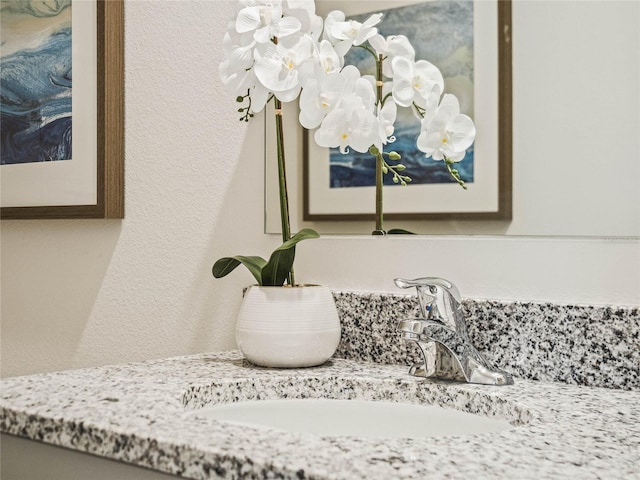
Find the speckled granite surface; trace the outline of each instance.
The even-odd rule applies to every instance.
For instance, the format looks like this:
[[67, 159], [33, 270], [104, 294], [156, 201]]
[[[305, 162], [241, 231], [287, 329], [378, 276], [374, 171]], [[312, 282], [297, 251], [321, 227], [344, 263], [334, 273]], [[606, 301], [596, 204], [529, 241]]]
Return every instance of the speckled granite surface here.
[[[408, 376], [406, 365], [420, 360], [417, 349], [401, 340], [394, 327], [400, 319], [417, 316], [417, 300], [414, 296], [345, 292], [334, 292], [342, 320], [343, 336], [336, 357], [323, 367], [295, 370], [272, 370], [252, 367], [235, 351], [123, 365], [4, 379], [0, 381], [0, 430], [11, 434], [189, 478], [385, 479], [443, 478], [508, 479], [547, 478], [640, 479], [640, 391], [640, 366], [640, 309], [633, 307], [560, 306], [549, 304], [465, 300], [463, 306], [471, 340], [490, 361], [517, 376], [515, 386], [490, 387], [421, 379]], [[361, 399], [433, 404], [508, 420], [514, 428], [500, 433], [430, 439], [386, 439], [326, 438], [225, 424], [198, 415], [198, 409], [214, 403], [283, 397], [296, 398], [315, 397]]]
[[[463, 309], [472, 343], [494, 364], [520, 378], [563, 382], [571, 384], [635, 390], [640, 390], [640, 307], [607, 307], [558, 305], [554, 304], [464, 300]], [[350, 292], [334, 292], [336, 304], [341, 315], [343, 334], [337, 357], [389, 364], [412, 364], [421, 360], [416, 346], [402, 341], [396, 331], [396, 324], [400, 319], [418, 317], [418, 305], [416, 296]]]
[[[517, 380], [514, 386], [492, 387], [436, 382], [407, 376], [404, 367], [335, 359], [323, 367], [297, 370], [269, 370], [246, 365], [237, 351], [72, 371], [3, 379], [1, 383], [1, 431], [190, 478], [377, 479], [457, 478], [511, 479], [577, 478], [582, 479], [640, 479], [640, 392], [636, 392]], [[274, 397], [297, 397], [359, 398], [436, 404], [505, 419], [514, 427], [501, 433], [424, 439], [387, 439], [327, 438], [230, 425], [197, 415], [198, 408], [217, 402]]]

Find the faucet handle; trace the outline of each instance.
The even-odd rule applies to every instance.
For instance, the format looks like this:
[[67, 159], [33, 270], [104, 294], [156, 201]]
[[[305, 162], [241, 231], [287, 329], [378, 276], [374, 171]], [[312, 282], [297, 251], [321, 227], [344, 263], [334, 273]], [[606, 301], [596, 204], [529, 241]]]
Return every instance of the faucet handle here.
[[[400, 288], [407, 288], [416, 287], [418, 290], [421, 287], [440, 287], [450, 294], [451, 294], [453, 298], [459, 302], [461, 302], [461, 297], [458, 288], [451, 282], [445, 279], [436, 277], [421, 277], [414, 279], [406, 279], [398, 278], [394, 279], [394, 284]], [[430, 289], [434, 293], [435, 295], [435, 289]]]
[[408, 288], [415, 287], [417, 290], [417, 295], [421, 310], [421, 314], [424, 318], [444, 320], [447, 323], [454, 324], [454, 319], [452, 318], [462, 302], [460, 294], [456, 286], [448, 280], [436, 277], [420, 277], [422, 278], [410, 279], [395, 278], [394, 283], [400, 288]]

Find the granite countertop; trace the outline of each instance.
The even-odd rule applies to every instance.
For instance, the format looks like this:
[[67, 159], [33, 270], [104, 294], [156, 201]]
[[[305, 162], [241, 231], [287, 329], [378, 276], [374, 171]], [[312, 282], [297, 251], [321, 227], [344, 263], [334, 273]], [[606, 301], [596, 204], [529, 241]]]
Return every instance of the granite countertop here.
[[[189, 478], [396, 479], [435, 478], [520, 478], [640, 479], [640, 392], [539, 382], [517, 379], [514, 386], [493, 387], [441, 382], [410, 377], [405, 366], [383, 365], [335, 358], [323, 367], [294, 370], [272, 370], [249, 366], [238, 352], [224, 352], [138, 363], [2, 379], [1, 384], [1, 431]], [[404, 401], [435, 404], [506, 419], [515, 427], [498, 433], [468, 436], [415, 439], [391, 439], [325, 438], [222, 423], [196, 415], [197, 408], [213, 403], [279, 397], [318, 397]]]

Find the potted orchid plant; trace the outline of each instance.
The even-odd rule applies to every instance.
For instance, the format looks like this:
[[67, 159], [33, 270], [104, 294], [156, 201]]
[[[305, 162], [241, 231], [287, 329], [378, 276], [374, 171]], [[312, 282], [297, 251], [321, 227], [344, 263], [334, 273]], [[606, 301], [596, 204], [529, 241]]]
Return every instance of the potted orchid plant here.
[[[253, 256], [222, 257], [213, 265], [213, 275], [217, 278], [225, 276], [241, 264], [248, 268], [260, 286], [296, 285], [293, 268], [296, 246], [301, 240], [318, 237], [318, 233], [309, 228], [291, 235], [287, 187], [282, 104], [299, 100], [299, 122], [304, 128], [315, 130], [314, 139], [319, 146], [337, 148], [344, 153], [351, 149], [363, 153], [368, 152], [376, 158], [376, 215], [375, 234], [384, 234], [383, 215], [383, 175], [391, 175], [394, 183], [405, 185], [411, 181], [398, 153], [388, 147], [394, 143], [394, 125], [399, 108], [411, 108], [422, 127], [415, 144], [428, 157], [442, 161], [452, 177], [464, 188], [464, 183], [453, 165], [462, 159], [475, 137], [475, 126], [469, 117], [461, 113], [456, 96], [444, 94], [444, 81], [439, 69], [426, 60], [416, 60], [414, 50], [407, 37], [400, 34], [385, 38], [376, 30], [384, 15], [375, 13], [363, 22], [347, 19], [342, 11], [332, 11], [324, 19], [316, 15], [314, 0], [239, 0], [235, 17], [229, 24], [223, 43], [225, 58], [220, 67], [220, 76], [226, 88], [240, 104], [240, 120], [248, 121], [270, 101], [274, 104], [282, 236], [283, 243], [267, 259]], [[345, 65], [345, 56], [353, 47], [368, 51], [376, 62], [375, 75], [363, 75], [354, 65]]]

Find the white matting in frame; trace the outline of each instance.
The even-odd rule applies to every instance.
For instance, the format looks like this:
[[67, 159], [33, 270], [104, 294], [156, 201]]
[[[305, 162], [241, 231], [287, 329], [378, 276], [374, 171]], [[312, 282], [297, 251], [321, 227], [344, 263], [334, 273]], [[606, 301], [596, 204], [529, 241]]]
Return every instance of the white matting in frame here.
[[72, 5], [72, 61], [73, 65], [72, 106], [72, 159], [47, 162], [39, 162], [0, 166], [1, 190], [1, 207], [92, 205], [97, 203], [97, 7], [96, 1], [74, 1]]

